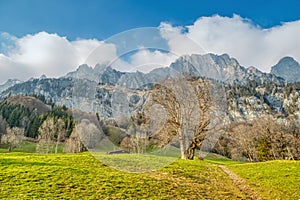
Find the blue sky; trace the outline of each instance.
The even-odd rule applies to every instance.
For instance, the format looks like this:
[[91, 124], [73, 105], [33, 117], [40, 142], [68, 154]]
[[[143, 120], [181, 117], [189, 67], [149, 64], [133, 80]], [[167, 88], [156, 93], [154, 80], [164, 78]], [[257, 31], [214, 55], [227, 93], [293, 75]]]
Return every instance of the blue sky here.
[[300, 2], [297, 0], [210, 0], [198, 0], [194, 1], [178, 0], [112, 0], [47, 0], [0, 0], [0, 30], [11, 34], [20, 37], [26, 34], [31, 34], [42, 31], [59, 34], [67, 37], [72, 40], [79, 38], [91, 38], [104, 39], [119, 32], [134, 28], [147, 26], [156, 27], [163, 21], [169, 22], [174, 25], [186, 25], [191, 24], [198, 18], [202, 16], [210, 16], [216, 14], [223, 16], [231, 16], [235, 13], [244, 18], [248, 18], [262, 27], [267, 28], [289, 21], [293, 21], [299, 19], [299, 14]]
[[[58, 77], [76, 69], [81, 64], [86, 63], [93, 67], [96, 63], [107, 65], [114, 60], [113, 67], [127, 71], [136, 70], [148, 71], [158, 66], [168, 66], [180, 56], [185, 55], [211, 53], [220, 55], [226, 53], [238, 60], [241, 65], [245, 67], [254, 66], [263, 71], [268, 72], [283, 56], [291, 56], [300, 62], [300, 16], [299, 12], [300, 0], [200, 0], [190, 1], [184, 0], [65, 0], [0, 0], [0, 84], [10, 78], [25, 80], [45, 74], [49, 77]], [[154, 29], [146, 29], [142, 27], [157, 27]], [[147, 45], [148, 49], [141, 49]]]

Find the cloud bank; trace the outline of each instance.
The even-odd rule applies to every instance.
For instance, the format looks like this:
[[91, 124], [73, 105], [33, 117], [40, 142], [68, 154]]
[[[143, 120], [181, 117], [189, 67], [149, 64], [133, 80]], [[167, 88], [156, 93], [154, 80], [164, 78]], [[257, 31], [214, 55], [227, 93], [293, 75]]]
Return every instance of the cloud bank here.
[[2, 50], [6, 54], [0, 53], [0, 68], [1, 72], [0, 79], [0, 83], [10, 78], [19, 78], [17, 79], [25, 80], [31, 77], [38, 77], [44, 74], [50, 77], [56, 77], [61, 76], [72, 70], [76, 69], [77, 66], [84, 63], [89, 54], [100, 45], [106, 48], [106, 50], [98, 61], [107, 62], [114, 56], [116, 51], [114, 45], [107, 45], [103, 42], [95, 39], [80, 39], [73, 41], [69, 41], [66, 37], [62, 37], [56, 34], [52, 34], [45, 32], [41, 32], [31, 35], [27, 35], [21, 38], [18, 38], [11, 36], [7, 33], [2, 33], [2, 36], [9, 40], [10, 45], [2, 44]]
[[[137, 70], [147, 72], [156, 67], [167, 66], [174, 62], [178, 56], [189, 54], [199, 54], [210, 53], [221, 54], [226, 53], [235, 58], [245, 67], [254, 66], [263, 71], [269, 72], [271, 67], [277, 63], [283, 56], [291, 56], [300, 62], [300, 20], [296, 21], [283, 23], [279, 26], [264, 29], [253, 23], [249, 20], [236, 15], [232, 17], [224, 17], [217, 15], [209, 17], [201, 17], [195, 21], [192, 25], [182, 26], [174, 26], [168, 23], [162, 22], [159, 27], [160, 34], [163, 39], [167, 41], [169, 53], [167, 52], [155, 51], [142, 48], [133, 54], [126, 60], [119, 59], [112, 63], [115, 68], [123, 70], [133, 71]], [[95, 63], [106, 64], [117, 58], [118, 51], [117, 46], [113, 44], [108, 44], [104, 41], [100, 41], [96, 39], [78, 39], [70, 42], [67, 38], [54, 33], [40, 32], [35, 34], [31, 34], [18, 38], [6, 33], [0, 34], [0, 84], [10, 78], [17, 78], [25, 81], [31, 77], [38, 77], [45, 73], [48, 77], [56, 77], [64, 75], [70, 71], [74, 70], [88, 59], [92, 63], [86, 63], [94, 66]], [[94, 60], [89, 55], [100, 46]]]
[[[247, 67], [254, 66], [263, 71], [269, 72], [271, 67], [277, 63], [283, 56], [291, 56], [300, 62], [300, 20], [292, 22], [283, 23], [282, 25], [274, 27], [268, 29], [264, 29], [254, 24], [249, 20], [236, 15], [232, 17], [224, 17], [217, 15], [210, 17], [202, 17], [195, 21], [193, 25], [182, 27], [174, 27], [167, 23], [161, 23], [160, 27], [162, 36], [167, 40], [171, 51], [188, 54], [197, 53], [210, 53], [221, 54], [226, 53], [235, 58], [240, 62], [240, 64]], [[185, 36], [189, 38], [199, 45], [198, 49], [193, 43], [186, 43], [182, 36]]]

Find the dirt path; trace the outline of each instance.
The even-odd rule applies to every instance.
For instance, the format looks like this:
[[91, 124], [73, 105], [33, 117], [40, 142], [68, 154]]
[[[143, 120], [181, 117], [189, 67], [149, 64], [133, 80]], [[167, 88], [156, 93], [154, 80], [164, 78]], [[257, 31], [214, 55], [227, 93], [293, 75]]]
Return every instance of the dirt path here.
[[263, 199], [246, 184], [245, 181], [233, 172], [231, 171], [226, 167], [222, 165], [219, 165], [220, 169], [221, 167], [222, 171], [224, 171], [237, 187], [249, 197], [254, 200], [261, 200]]

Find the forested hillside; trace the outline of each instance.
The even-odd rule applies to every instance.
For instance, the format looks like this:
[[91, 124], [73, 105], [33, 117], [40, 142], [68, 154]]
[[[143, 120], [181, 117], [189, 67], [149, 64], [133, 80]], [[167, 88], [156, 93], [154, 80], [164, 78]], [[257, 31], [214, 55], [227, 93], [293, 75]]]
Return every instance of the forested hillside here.
[[[74, 126], [74, 121], [72, 116], [66, 107], [64, 106], [49, 105], [45, 104], [45, 98], [42, 96], [35, 97], [31, 96], [13, 96], [15, 97], [10, 97], [0, 103], [0, 136], [2, 136], [2, 143], [13, 143], [14, 138], [21, 137], [16, 135], [13, 130], [17, 130], [21, 131], [21, 135], [24, 136], [21, 140], [26, 140], [26, 138], [29, 140], [38, 142], [41, 132], [41, 127], [46, 120], [53, 119], [54, 124], [52, 125], [57, 126], [58, 121], [63, 123], [62, 127], [64, 130], [64, 138], [60, 138], [60, 142], [62, 142], [67, 138], [68, 138], [72, 131]], [[13, 134], [7, 139], [9, 133]], [[57, 138], [57, 134], [51, 137]], [[6, 138], [6, 141], [3, 141], [3, 138]], [[49, 129], [50, 127], [46, 127]]]

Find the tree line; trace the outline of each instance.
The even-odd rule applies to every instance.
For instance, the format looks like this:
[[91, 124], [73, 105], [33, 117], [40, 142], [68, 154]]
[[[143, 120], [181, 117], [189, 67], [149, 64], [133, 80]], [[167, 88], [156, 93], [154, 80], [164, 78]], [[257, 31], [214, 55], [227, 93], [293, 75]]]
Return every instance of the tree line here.
[[[0, 103], [0, 143], [4, 143], [8, 144], [8, 150], [11, 151], [15, 147], [19, 146], [24, 139], [28, 138], [32, 138], [31, 141], [38, 141], [37, 149], [38, 151], [47, 153], [50, 152], [49, 144], [43, 144], [47, 147], [41, 147], [45, 140], [49, 143], [56, 141], [54, 152], [57, 152], [58, 144], [64, 142], [71, 134], [74, 128], [75, 124], [73, 116], [68, 112], [68, 109], [64, 106], [52, 106], [51, 111], [45, 113], [39, 114], [35, 109], [31, 110], [23, 105], [18, 104], [14, 104], [4, 100], [4, 101]], [[51, 139], [51, 141], [47, 139]]]
[[276, 118], [270, 115], [268, 116], [264, 116], [253, 121], [247, 122], [231, 123], [224, 134], [220, 138], [214, 150], [214, 152], [218, 153], [235, 160], [241, 160], [253, 162], [272, 160], [300, 160], [300, 125], [299, 120], [293, 116], [286, 118]]

